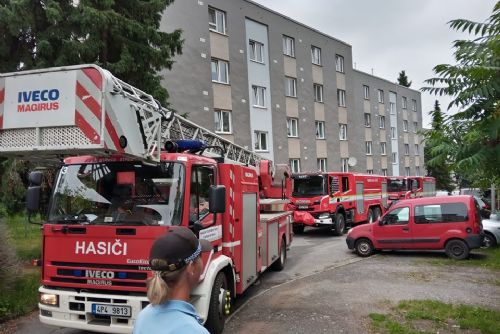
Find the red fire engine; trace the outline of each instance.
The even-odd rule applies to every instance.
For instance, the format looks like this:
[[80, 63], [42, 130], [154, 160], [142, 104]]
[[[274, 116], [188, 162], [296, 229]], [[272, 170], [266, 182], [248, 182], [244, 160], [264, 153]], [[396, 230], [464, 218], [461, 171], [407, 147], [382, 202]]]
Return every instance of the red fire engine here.
[[396, 200], [413, 198], [418, 197], [426, 197], [435, 196], [436, 191], [435, 188], [435, 178], [431, 177], [415, 176], [404, 177], [402, 176], [388, 176], [387, 179], [388, 190], [389, 196], [389, 200]]
[[[286, 167], [273, 165], [252, 152], [234, 144], [161, 107], [151, 96], [114, 77], [107, 71], [93, 64], [5, 74], [0, 75], [0, 151], [1, 155], [61, 164], [54, 186], [46, 221], [42, 226], [42, 277], [39, 306], [41, 322], [51, 325], [110, 333], [130, 333], [137, 315], [148, 303], [145, 295], [146, 279], [151, 275], [148, 260], [150, 245], [155, 238], [177, 225], [190, 227], [201, 237], [213, 243], [213, 251], [204, 258], [205, 267], [198, 287], [193, 291], [192, 301], [211, 333], [222, 333], [231, 298], [241, 294], [268, 268], [283, 269], [292, 238], [291, 227], [292, 213], [285, 210], [287, 187], [290, 183]], [[39, 205], [41, 174], [33, 171], [30, 176], [31, 185], [27, 195], [28, 211], [35, 211]]]
[[306, 225], [315, 227], [328, 226], [334, 235], [341, 235], [345, 232], [346, 227], [366, 221], [371, 222], [379, 218], [387, 207], [387, 184], [384, 176], [334, 172], [321, 172], [317, 173], [298, 173], [292, 175], [293, 183], [293, 189], [290, 206], [294, 211], [293, 229], [295, 233], [302, 233]]

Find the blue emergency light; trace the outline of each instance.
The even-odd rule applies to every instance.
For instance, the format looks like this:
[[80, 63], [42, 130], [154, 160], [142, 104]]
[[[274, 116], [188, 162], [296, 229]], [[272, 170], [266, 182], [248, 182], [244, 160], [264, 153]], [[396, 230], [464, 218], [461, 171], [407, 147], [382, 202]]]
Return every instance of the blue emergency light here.
[[167, 141], [165, 144], [165, 149], [166, 151], [171, 153], [176, 152], [182, 152], [187, 151], [196, 152], [202, 150], [208, 146], [203, 141], [197, 140], [176, 140], [174, 141]]

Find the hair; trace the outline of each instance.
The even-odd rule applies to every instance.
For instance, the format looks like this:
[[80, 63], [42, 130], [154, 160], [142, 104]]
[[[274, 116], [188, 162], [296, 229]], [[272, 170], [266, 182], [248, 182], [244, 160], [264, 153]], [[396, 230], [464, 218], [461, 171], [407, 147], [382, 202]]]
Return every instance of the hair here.
[[185, 266], [175, 271], [155, 271], [153, 277], [148, 280], [147, 285], [147, 295], [148, 299], [152, 305], [158, 305], [163, 303], [168, 300], [168, 294], [170, 290], [172, 284], [178, 282], [182, 275], [185, 270], [186, 266]]

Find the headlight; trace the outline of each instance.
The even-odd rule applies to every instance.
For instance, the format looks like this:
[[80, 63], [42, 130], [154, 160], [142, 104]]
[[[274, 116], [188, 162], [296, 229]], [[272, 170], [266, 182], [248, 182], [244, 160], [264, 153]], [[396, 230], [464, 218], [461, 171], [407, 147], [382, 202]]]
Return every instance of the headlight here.
[[326, 219], [330, 217], [329, 213], [323, 213], [319, 215], [318, 218], [321, 219]]
[[353, 229], [354, 228], [350, 228], [347, 232], [347, 235], [349, 235]]
[[54, 294], [41, 293], [40, 296], [40, 303], [45, 305], [54, 306], [58, 306], [58, 295]]

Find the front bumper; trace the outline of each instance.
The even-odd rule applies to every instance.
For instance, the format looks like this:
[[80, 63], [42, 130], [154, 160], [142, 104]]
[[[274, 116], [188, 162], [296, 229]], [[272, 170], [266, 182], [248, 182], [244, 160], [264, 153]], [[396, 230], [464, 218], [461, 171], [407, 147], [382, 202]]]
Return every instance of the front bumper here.
[[347, 247], [352, 250], [353, 248], [354, 250], [355, 244], [355, 239], [352, 238], [348, 236], [346, 239]]
[[465, 240], [470, 249], [480, 248], [482, 245], [482, 243], [484, 236], [483, 234], [480, 234], [476, 235], [472, 235], [465, 237]]
[[332, 219], [329, 217], [330, 218], [325, 218], [321, 219], [317, 218], [314, 219], [314, 226], [318, 227], [319, 226], [328, 225], [332, 225], [333, 223]]

